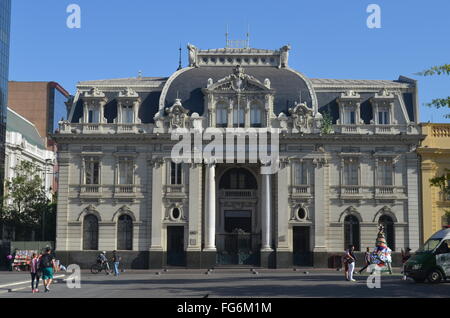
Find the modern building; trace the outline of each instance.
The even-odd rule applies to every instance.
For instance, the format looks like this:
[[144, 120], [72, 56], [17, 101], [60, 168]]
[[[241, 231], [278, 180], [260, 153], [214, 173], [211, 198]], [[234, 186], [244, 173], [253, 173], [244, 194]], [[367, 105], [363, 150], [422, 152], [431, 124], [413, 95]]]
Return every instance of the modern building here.
[[[8, 92], [9, 59], [10, 37], [11, 4], [11, 0], [5, 0], [0, 2], [0, 183], [3, 184], [4, 178], [4, 169], [5, 149], [6, 127]], [[0, 188], [0, 196], [3, 196], [3, 185]]]
[[[68, 112], [68, 103], [70, 103], [73, 97], [59, 84], [55, 82], [27, 82], [9, 81], [9, 90], [8, 107], [28, 120], [33, 123], [36, 127], [40, 136], [44, 137], [44, 144], [48, 150], [52, 151], [56, 154], [57, 150], [57, 146], [49, 136], [58, 129], [58, 122], [62, 120], [67, 120]], [[51, 187], [54, 192], [58, 187], [58, 165], [54, 164], [51, 173], [53, 179]]]
[[[15, 168], [20, 162], [25, 161], [32, 162], [40, 169], [43, 182], [42, 186], [44, 187], [48, 197], [51, 201], [53, 194], [53, 169], [56, 163], [56, 153], [47, 149], [45, 142], [45, 137], [41, 137], [35, 125], [25, 118], [9, 108], [8, 107], [6, 140], [5, 161], [5, 180], [11, 180], [15, 175]], [[7, 240], [14, 240], [14, 228], [5, 228], [2, 239]], [[5, 201], [6, 205], [11, 201]]]
[[422, 133], [427, 136], [422, 142], [418, 150], [421, 160], [421, 188], [423, 211], [423, 238], [425, 241], [433, 234], [444, 226], [450, 225], [450, 195], [445, 192], [440, 188], [435, 186], [431, 186], [430, 180], [437, 177], [446, 177], [447, 186], [449, 186], [450, 178], [450, 124], [439, 124], [427, 123], [422, 125]]
[[40, 135], [45, 137], [47, 147], [52, 148], [52, 141], [46, 137], [55, 132], [58, 128], [58, 122], [62, 120], [67, 120], [67, 103], [71, 100], [71, 95], [62, 86], [55, 82], [37, 82], [9, 81], [9, 90], [8, 107], [10, 108], [36, 125]]
[[[290, 46], [276, 50], [237, 48], [201, 50], [189, 44], [189, 65], [166, 77], [143, 77], [79, 82], [68, 119], [54, 136], [59, 146], [60, 182], [58, 195], [57, 236], [56, 246], [59, 259], [85, 266], [91, 264], [97, 250], [120, 250], [127, 266], [138, 268], [158, 268], [171, 265], [197, 267], [223, 265], [275, 267], [310, 266], [325, 267], [351, 243], [360, 251], [374, 246], [379, 224], [384, 224], [388, 243], [397, 255], [403, 247], [418, 248], [420, 242], [419, 163], [416, 149], [422, 137], [418, 123], [417, 85], [415, 81], [402, 76], [397, 80], [351, 80], [310, 78], [288, 66]], [[246, 157], [244, 161], [201, 158], [190, 163], [176, 161], [172, 153], [178, 142], [174, 135], [184, 128], [200, 134], [210, 131], [248, 134], [236, 152]], [[190, 151], [180, 151], [185, 157], [211, 150], [211, 135], [195, 140]], [[271, 136], [268, 147], [275, 155], [278, 143], [279, 156], [262, 157], [264, 143], [251, 139], [254, 132]], [[215, 154], [229, 150], [218, 143]], [[273, 174], [267, 174], [271, 166], [276, 168]]]

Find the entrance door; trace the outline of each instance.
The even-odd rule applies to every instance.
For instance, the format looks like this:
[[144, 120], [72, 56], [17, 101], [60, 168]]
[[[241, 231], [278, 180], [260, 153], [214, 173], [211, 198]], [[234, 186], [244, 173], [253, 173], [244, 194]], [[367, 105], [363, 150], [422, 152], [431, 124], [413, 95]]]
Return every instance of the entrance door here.
[[184, 238], [184, 227], [180, 226], [167, 226], [167, 265], [174, 266], [185, 266], [185, 261]]
[[297, 266], [312, 266], [312, 254], [310, 250], [310, 228], [306, 226], [298, 226], [293, 228], [293, 264]]
[[251, 211], [225, 211], [224, 220], [224, 227], [226, 234], [219, 235], [218, 237], [221, 241], [219, 245], [221, 247], [218, 253], [218, 263], [228, 265], [253, 265], [257, 263], [257, 254], [253, 249], [253, 236], [251, 232], [252, 228], [252, 224]]

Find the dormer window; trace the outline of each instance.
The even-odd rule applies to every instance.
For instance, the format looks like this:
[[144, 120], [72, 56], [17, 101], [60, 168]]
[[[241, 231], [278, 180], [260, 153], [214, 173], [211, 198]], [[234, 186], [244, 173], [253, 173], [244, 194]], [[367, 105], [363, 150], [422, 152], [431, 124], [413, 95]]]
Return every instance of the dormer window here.
[[383, 108], [379, 108], [378, 115], [378, 124], [381, 125], [389, 125], [390, 123], [390, 111], [388, 108], [384, 107]]
[[100, 122], [100, 118], [99, 111], [97, 107], [90, 107], [88, 111], [88, 123], [98, 123]]
[[228, 118], [228, 113], [227, 106], [224, 104], [219, 104], [216, 109], [216, 127], [227, 127], [228, 121], [227, 116]]
[[243, 108], [242, 107], [240, 108], [234, 108], [233, 111], [233, 126], [236, 127], [244, 127], [245, 125], [245, 113]]
[[130, 124], [134, 123], [134, 111], [133, 106], [129, 105], [130, 106], [124, 106], [126, 105], [122, 106], [122, 123], [126, 124]]
[[356, 122], [356, 113], [354, 109], [345, 109], [344, 112], [344, 124], [347, 125], [354, 125]]
[[262, 111], [260, 106], [256, 104], [251, 105], [250, 114], [251, 127], [262, 127]]

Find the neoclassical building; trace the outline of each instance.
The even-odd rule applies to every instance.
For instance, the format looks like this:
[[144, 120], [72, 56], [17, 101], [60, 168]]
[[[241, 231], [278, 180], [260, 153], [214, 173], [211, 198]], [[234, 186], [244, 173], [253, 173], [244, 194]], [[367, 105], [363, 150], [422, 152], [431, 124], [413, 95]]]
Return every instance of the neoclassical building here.
[[[120, 250], [128, 266], [138, 268], [160, 268], [164, 266], [202, 267], [244, 265], [268, 267], [315, 266], [326, 267], [333, 255], [339, 254], [351, 243], [359, 250], [374, 246], [378, 224], [385, 224], [389, 246], [395, 251], [408, 247], [417, 249], [420, 241], [419, 163], [416, 148], [422, 138], [418, 124], [417, 88], [415, 81], [405, 77], [394, 80], [360, 80], [312, 79], [288, 66], [290, 46], [275, 50], [236, 48], [201, 50], [189, 44], [189, 66], [178, 70], [169, 77], [143, 77], [79, 82], [68, 121], [61, 122], [59, 132], [53, 136], [58, 144], [60, 169], [56, 247], [59, 257], [68, 263], [91, 264], [98, 250]], [[180, 163], [173, 159], [172, 151], [177, 142], [172, 134], [179, 129], [202, 132], [211, 127], [221, 131], [278, 131], [278, 156], [269, 163], [277, 167], [274, 174], [260, 173], [269, 162], [261, 160], [198, 160]], [[259, 144], [249, 137], [237, 152], [249, 158], [258, 151]], [[192, 152], [205, 150], [208, 144], [194, 145]]]

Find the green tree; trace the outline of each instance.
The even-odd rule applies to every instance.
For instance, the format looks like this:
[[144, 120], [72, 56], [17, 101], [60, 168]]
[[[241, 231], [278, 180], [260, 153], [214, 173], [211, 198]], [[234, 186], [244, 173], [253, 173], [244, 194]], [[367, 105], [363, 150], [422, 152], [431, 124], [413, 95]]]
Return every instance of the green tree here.
[[32, 231], [36, 233], [41, 234], [46, 222], [51, 222], [55, 209], [52, 202], [48, 199], [43, 185], [42, 170], [36, 164], [26, 161], [21, 161], [14, 169], [15, 175], [12, 179], [5, 182], [6, 192], [3, 209], [2, 210], [1, 221], [5, 224], [14, 227], [19, 237], [25, 240], [29, 239]]
[[[435, 66], [427, 70], [426, 70], [415, 74], [423, 76], [444, 75], [450, 75], [450, 64], [446, 64], [439, 66]], [[425, 104], [426, 106], [438, 108], [450, 108], [450, 96], [449, 96], [445, 98], [438, 98], [434, 99], [430, 102]], [[450, 113], [445, 115], [445, 118], [450, 118]]]
[[[436, 187], [440, 188], [441, 191], [445, 198], [446, 198], [450, 197], [450, 174], [448, 170], [444, 175], [440, 176], [430, 179], [430, 185]], [[449, 220], [450, 223], [450, 210], [446, 209], [448, 210], [444, 210], [446, 219]]]
[[330, 134], [332, 131], [333, 120], [329, 111], [328, 110], [323, 112], [322, 117], [323, 117], [322, 122], [321, 133], [324, 134]]

